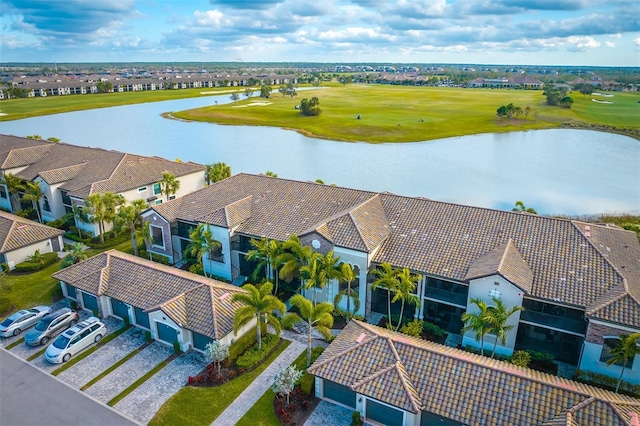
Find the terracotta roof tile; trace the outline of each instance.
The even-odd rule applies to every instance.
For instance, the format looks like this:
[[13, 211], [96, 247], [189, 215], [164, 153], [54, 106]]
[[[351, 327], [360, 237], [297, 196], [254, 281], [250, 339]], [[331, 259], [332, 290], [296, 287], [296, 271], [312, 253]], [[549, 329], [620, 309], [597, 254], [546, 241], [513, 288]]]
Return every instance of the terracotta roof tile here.
[[486, 254], [481, 256], [475, 261], [471, 265], [465, 277], [465, 281], [488, 276], [498, 274], [517, 286], [522, 290], [528, 293], [530, 293], [533, 279], [533, 273], [513, 244], [513, 240], [509, 239], [507, 242]]

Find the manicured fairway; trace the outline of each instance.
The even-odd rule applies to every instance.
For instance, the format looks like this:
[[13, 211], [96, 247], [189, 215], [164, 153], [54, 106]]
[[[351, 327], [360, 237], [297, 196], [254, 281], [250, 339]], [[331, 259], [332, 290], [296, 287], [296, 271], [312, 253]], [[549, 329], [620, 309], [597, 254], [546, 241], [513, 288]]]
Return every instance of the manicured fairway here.
[[[573, 94], [575, 103], [572, 109], [547, 106], [542, 91], [415, 87], [371, 85], [348, 85], [300, 92], [294, 99], [275, 92], [269, 99], [253, 98], [226, 105], [213, 106], [174, 113], [177, 118], [226, 124], [266, 125], [295, 129], [310, 136], [335, 140], [377, 142], [404, 142], [428, 140], [472, 134], [557, 127], [567, 122], [580, 122], [640, 129], [638, 94], [616, 93], [614, 97], [608, 98], [614, 104], [599, 104], [580, 94]], [[528, 105], [532, 112], [526, 118], [524, 114], [517, 119], [501, 120], [496, 117], [496, 108], [510, 103], [525, 109]], [[303, 117], [295, 107], [304, 98], [310, 98], [314, 96], [319, 97], [322, 114], [318, 117]]]

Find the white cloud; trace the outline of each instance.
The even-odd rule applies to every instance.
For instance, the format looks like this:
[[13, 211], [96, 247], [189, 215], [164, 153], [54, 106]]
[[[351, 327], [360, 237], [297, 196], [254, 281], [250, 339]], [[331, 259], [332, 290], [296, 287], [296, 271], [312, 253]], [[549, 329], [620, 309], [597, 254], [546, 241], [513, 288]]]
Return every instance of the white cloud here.
[[217, 10], [209, 10], [204, 12], [197, 10], [194, 12], [194, 16], [198, 25], [205, 26], [211, 26], [220, 27], [223, 22], [224, 14]]
[[616, 45], [615, 42], [607, 41], [606, 40], [605, 45], [610, 48], [615, 48]]
[[596, 40], [592, 37], [588, 36], [581, 37], [575, 36], [571, 36], [567, 38], [567, 42], [574, 45], [577, 49], [595, 48], [600, 47], [601, 43]]
[[633, 39], [633, 42], [635, 45], [640, 47], [640, 37], [636, 37], [638, 38]]

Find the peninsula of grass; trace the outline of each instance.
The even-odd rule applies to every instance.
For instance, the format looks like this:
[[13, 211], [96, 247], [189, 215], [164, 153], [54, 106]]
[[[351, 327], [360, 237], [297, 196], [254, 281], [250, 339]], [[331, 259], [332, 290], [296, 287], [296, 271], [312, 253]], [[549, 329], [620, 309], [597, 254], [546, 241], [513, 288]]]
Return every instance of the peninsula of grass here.
[[[276, 92], [268, 99], [256, 97], [233, 103], [175, 112], [170, 115], [177, 119], [235, 125], [273, 126], [295, 130], [307, 136], [340, 141], [358, 141], [375, 143], [424, 141], [472, 134], [504, 132], [554, 128], [570, 125], [589, 128], [596, 125], [598, 130], [618, 132], [639, 138], [640, 123], [637, 119], [640, 95], [633, 93], [615, 93], [611, 104], [593, 103], [590, 97], [576, 93], [572, 94], [574, 101], [572, 109], [546, 105], [546, 99], [541, 90], [503, 90], [399, 86], [387, 85], [347, 85], [299, 91], [296, 97], [283, 96]], [[313, 117], [302, 116], [296, 107], [302, 98], [319, 97], [322, 115]], [[525, 109], [527, 105], [532, 110], [526, 118], [523, 113], [519, 118], [499, 119], [495, 110], [510, 103]]]
[[285, 340], [278, 347], [261, 365], [254, 370], [244, 374], [220, 386], [210, 387], [199, 387], [185, 386], [170, 398], [159, 410], [150, 422], [150, 426], [165, 425], [209, 425], [256, 379], [292, 342]]

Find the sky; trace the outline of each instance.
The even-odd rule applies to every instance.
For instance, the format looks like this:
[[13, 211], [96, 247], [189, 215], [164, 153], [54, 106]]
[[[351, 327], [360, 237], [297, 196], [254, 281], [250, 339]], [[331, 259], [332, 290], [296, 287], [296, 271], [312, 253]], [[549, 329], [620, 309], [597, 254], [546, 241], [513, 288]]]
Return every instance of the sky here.
[[395, 63], [428, 63], [617, 66], [640, 66], [640, 0], [113, 0], [0, 0], [0, 62], [245, 62]]

